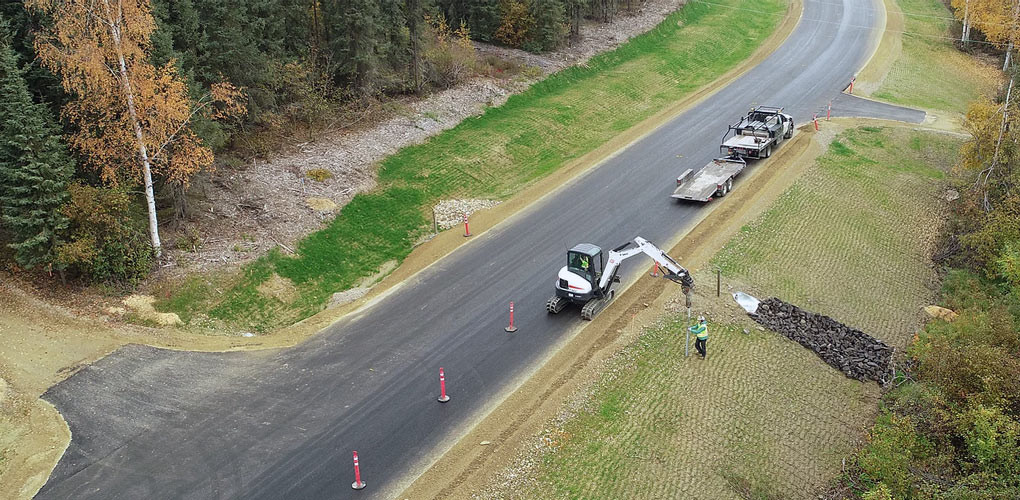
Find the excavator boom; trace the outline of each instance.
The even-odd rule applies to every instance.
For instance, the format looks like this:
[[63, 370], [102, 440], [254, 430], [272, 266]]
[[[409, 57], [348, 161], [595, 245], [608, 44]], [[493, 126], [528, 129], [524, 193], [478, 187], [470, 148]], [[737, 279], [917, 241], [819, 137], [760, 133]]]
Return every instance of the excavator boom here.
[[662, 250], [647, 240], [641, 237], [635, 237], [633, 242], [629, 242], [609, 252], [608, 265], [599, 284], [601, 288], [605, 289], [612, 279], [622, 261], [639, 254], [644, 253], [658, 263], [665, 277], [685, 287], [693, 287], [693, 280], [688, 271]]

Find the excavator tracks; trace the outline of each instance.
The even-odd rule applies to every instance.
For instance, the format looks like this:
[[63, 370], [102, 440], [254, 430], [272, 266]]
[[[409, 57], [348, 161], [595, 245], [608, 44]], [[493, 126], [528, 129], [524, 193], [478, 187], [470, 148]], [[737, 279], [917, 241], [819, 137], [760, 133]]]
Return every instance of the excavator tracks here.
[[604, 299], [593, 299], [583, 306], [581, 313], [582, 320], [587, 320], [589, 321], [609, 304], [615, 296], [615, 290], [610, 290], [608, 297]]
[[546, 306], [547, 312], [551, 314], [556, 314], [563, 310], [569, 302], [565, 299], [558, 296], [554, 296], [547, 301]]

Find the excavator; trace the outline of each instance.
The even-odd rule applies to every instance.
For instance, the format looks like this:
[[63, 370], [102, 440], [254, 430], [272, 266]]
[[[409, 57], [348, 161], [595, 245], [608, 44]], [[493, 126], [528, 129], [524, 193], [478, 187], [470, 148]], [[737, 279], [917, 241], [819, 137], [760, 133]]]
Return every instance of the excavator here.
[[685, 294], [689, 294], [690, 290], [693, 286], [693, 280], [688, 271], [662, 250], [643, 238], [635, 237], [633, 241], [609, 251], [605, 262], [601, 247], [588, 243], [582, 243], [575, 246], [567, 252], [567, 265], [560, 269], [555, 287], [555, 295], [546, 302], [547, 311], [551, 314], [556, 314], [572, 303], [580, 306], [582, 319], [590, 320], [610, 303], [614, 296], [613, 284], [621, 282], [617, 272], [623, 260], [643, 253], [650, 257], [659, 265], [664, 277], [681, 285]]

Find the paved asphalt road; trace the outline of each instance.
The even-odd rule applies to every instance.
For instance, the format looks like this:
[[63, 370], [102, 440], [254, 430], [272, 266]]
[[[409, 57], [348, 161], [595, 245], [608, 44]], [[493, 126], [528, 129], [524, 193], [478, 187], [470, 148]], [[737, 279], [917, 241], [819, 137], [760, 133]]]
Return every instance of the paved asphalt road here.
[[[875, 116], [920, 122], [922, 113], [841, 96], [840, 92], [870, 54], [878, 38], [874, 0], [806, 0], [803, 16], [791, 37], [766, 61], [691, 110], [419, 274], [370, 309], [342, 321], [293, 349], [266, 352], [218, 354], [175, 352], [138, 346], [126, 346], [50, 390], [45, 396], [66, 418], [74, 435], [71, 444], [38, 497], [59, 499], [260, 498], [271, 499], [392, 498], [473, 424], [584, 325], [576, 308], [551, 317], [543, 309], [568, 247], [583, 241], [613, 248], [639, 235], [665, 247], [690, 225], [701, 206], [676, 204], [669, 198], [675, 176], [686, 167], [700, 167], [717, 154], [717, 145], [728, 123], [736, 121], [752, 103], [786, 106], [800, 125], [834, 99], [834, 115]], [[647, 259], [635, 258], [623, 264], [623, 285], [631, 283], [651, 265]], [[351, 450], [358, 450], [367, 490], [352, 491]], [[452, 401], [444, 405], [436, 403], [438, 367], [445, 367]], [[507, 302], [516, 301], [517, 334], [504, 334]]]

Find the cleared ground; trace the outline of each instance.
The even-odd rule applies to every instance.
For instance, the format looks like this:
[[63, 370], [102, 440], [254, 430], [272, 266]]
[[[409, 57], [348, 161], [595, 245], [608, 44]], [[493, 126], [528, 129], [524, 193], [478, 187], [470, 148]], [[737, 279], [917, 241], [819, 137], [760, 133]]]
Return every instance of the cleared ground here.
[[565, 408], [560, 418], [549, 424], [536, 443], [542, 454], [528, 457], [499, 475], [485, 495], [492, 498], [762, 498], [812, 498], [839, 470], [841, 458], [851, 452], [865, 431], [876, 406], [878, 386], [846, 379], [803, 348], [744, 319], [726, 294], [732, 287], [777, 296], [833, 316], [901, 347], [919, 324], [919, 307], [926, 304], [934, 274], [926, 259], [940, 216], [940, 172], [951, 165], [960, 138], [893, 126], [850, 129], [834, 139], [824, 155], [759, 218], [745, 227], [712, 262], [724, 269], [723, 296], [715, 299], [712, 266], [697, 274], [701, 284], [694, 313], [707, 312], [713, 330], [708, 361], [684, 356], [683, 317], [671, 316], [660, 326], [649, 328], [608, 365], [607, 374]]

